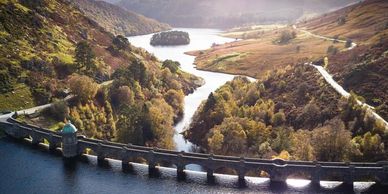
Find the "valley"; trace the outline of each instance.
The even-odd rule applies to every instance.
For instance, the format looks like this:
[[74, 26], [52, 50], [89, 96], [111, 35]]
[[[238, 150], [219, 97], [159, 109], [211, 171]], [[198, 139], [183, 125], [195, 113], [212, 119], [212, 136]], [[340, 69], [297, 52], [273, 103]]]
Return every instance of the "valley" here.
[[[240, 192], [243, 187], [255, 193], [258, 179], [267, 180], [269, 192], [285, 191], [308, 192], [322, 191], [322, 180], [342, 181], [340, 191], [354, 191], [355, 181], [373, 182], [372, 190], [380, 187], [386, 176], [385, 163], [388, 159], [388, 45], [387, 1], [382, 0], [369, 0], [356, 2], [352, 0], [324, 1], [314, 0], [310, 2], [299, 0], [271, 2], [267, 0], [219, 1], [133, 0], [1, 0], [0, 6], [0, 143], [0, 151], [8, 157], [0, 162], [5, 165], [10, 161], [28, 157], [41, 168], [58, 168], [54, 157], [51, 164], [38, 162], [44, 157], [26, 153], [24, 144], [33, 144], [34, 148], [60, 153], [66, 160], [63, 172], [51, 171], [57, 173], [52, 177], [63, 177], [70, 173], [80, 174], [76, 167], [69, 167], [67, 162], [77, 163], [81, 161], [108, 169], [115, 174], [120, 171], [140, 173], [129, 180], [141, 178], [146, 170], [150, 177], [165, 177], [165, 173], [176, 174], [178, 181], [195, 179], [204, 175], [208, 184], [221, 183]], [[310, 182], [296, 190], [287, 187], [288, 181], [295, 178]], [[85, 177], [77, 183], [71, 176], [66, 178], [66, 189], [85, 183]], [[0, 188], [6, 183], [13, 186], [6, 191], [17, 191], [15, 184], [0, 178]], [[87, 169], [85, 173], [98, 179], [108, 175], [93, 174], [95, 169]], [[141, 181], [132, 187], [140, 192], [145, 185]], [[0, 174], [21, 176], [6, 169], [2, 169]], [[207, 188], [190, 187], [201, 193]], [[348, 177], [348, 170], [359, 173]], [[147, 179], [146, 183], [152, 183], [153, 179]], [[27, 187], [36, 183], [28, 182]]]

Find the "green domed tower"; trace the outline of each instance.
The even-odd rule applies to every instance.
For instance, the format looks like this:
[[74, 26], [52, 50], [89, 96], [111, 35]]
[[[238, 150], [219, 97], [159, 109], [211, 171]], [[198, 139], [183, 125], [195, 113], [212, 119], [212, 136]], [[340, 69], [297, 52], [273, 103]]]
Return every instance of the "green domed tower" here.
[[77, 128], [70, 122], [68, 122], [63, 128], [61, 132], [62, 136], [62, 146], [63, 156], [66, 158], [72, 158], [77, 156], [78, 154], [78, 150], [77, 143], [78, 145], [77, 138]]

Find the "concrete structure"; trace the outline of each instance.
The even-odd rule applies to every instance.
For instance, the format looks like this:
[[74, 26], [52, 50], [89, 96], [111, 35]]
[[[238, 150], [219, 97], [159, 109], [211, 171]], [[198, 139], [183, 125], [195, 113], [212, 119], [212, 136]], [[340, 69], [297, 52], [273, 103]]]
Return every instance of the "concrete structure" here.
[[76, 127], [69, 122], [64, 126], [62, 132], [61, 130], [62, 140], [62, 148], [63, 156], [66, 158], [72, 158], [78, 156], [78, 145], [77, 147], [78, 142], [77, 135], [77, 131]]
[[83, 155], [87, 150], [91, 150], [98, 158], [99, 163], [104, 162], [106, 158], [121, 160], [124, 171], [131, 169], [131, 161], [141, 158], [147, 162], [151, 176], [157, 172], [157, 164], [166, 163], [176, 166], [178, 178], [185, 179], [185, 166], [192, 164], [201, 165], [206, 172], [209, 182], [214, 182], [214, 174], [218, 169], [225, 168], [233, 169], [237, 174], [240, 184], [244, 184], [246, 174], [251, 171], [265, 171], [269, 176], [271, 182], [284, 184], [288, 177], [302, 174], [311, 180], [313, 185], [319, 186], [319, 182], [323, 180], [328, 181], [342, 181], [346, 187], [352, 187], [354, 181], [374, 181], [379, 184], [388, 184], [388, 162], [366, 163], [357, 163], [298, 161], [268, 160], [253, 158], [245, 158], [207, 154], [179, 152], [168, 150], [116, 143], [91, 139], [86, 138], [82, 136], [76, 136], [76, 132], [75, 128], [64, 129], [62, 133], [58, 133], [44, 129], [35, 126], [22, 124], [11, 118], [4, 122], [0, 122], [0, 128], [4, 129], [7, 134], [15, 138], [31, 138], [34, 144], [41, 143], [45, 138], [49, 143], [50, 150], [63, 146], [63, 156], [72, 158], [76, 155]]

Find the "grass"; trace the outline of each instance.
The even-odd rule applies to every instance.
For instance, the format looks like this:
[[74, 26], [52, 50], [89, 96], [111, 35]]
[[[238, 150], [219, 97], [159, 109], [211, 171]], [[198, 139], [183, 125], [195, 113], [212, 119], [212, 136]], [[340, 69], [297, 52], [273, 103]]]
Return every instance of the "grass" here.
[[62, 129], [65, 124], [66, 123], [61, 122], [57, 122], [48, 127], [48, 129], [52, 130], [53, 131], [57, 131], [62, 130]]
[[258, 25], [246, 27], [240, 27], [229, 30], [223, 34], [223, 36], [231, 38], [246, 39], [252, 38], [256, 38], [260, 37], [261, 33], [271, 31], [277, 29], [286, 27], [286, 25], [277, 24], [274, 24], [270, 25]]
[[24, 84], [17, 84], [14, 91], [4, 94], [0, 94], [0, 110], [11, 110], [11, 111], [24, 109], [29, 108], [36, 106], [33, 100], [32, 94], [31, 93], [29, 87]]
[[217, 69], [222, 70], [226, 68], [231, 65], [236, 65], [236, 61], [240, 60], [242, 57], [246, 56], [246, 54], [234, 53], [229, 53], [231, 54], [222, 55], [224, 56], [217, 57], [213, 60], [210, 61], [210, 65], [208, 66], [216, 66]]
[[[331, 45], [333, 45], [339, 49], [343, 49], [345, 44], [341, 43], [334, 44], [332, 41], [325, 41], [321, 39], [313, 37], [303, 32], [297, 31], [297, 37], [287, 44], [279, 45], [273, 43], [279, 36], [283, 30], [293, 30], [288, 27], [286, 28], [277, 28], [266, 32], [260, 35], [260, 38], [256, 39], [249, 39], [230, 43], [214, 47], [208, 50], [197, 52], [190, 52], [187, 54], [192, 54], [197, 56], [196, 61], [197, 68], [205, 70], [218, 71], [235, 74], [247, 75], [258, 78], [265, 75], [269, 71], [304, 62], [309, 62], [318, 59], [327, 55], [327, 48]], [[297, 47], [300, 47], [299, 52], [297, 51]]]

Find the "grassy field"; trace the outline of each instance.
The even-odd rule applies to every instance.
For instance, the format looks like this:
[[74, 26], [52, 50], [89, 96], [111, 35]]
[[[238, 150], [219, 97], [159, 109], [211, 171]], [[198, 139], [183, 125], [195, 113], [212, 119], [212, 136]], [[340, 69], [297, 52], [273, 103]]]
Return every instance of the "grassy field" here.
[[21, 115], [18, 116], [17, 120], [20, 122], [26, 123], [41, 127], [52, 130], [53, 131], [58, 131], [62, 129], [65, 124], [66, 123], [56, 121], [56, 120], [48, 116], [42, 114], [36, 117], [32, 118], [31, 118], [27, 116]]
[[256, 38], [260, 37], [263, 33], [281, 28], [282, 28], [286, 27], [286, 25], [278, 24], [275, 24], [271, 25], [259, 25], [244, 27], [239, 27], [228, 30], [224, 33], [221, 35], [223, 36], [231, 38], [245, 39]]
[[[222, 45], [218, 45], [208, 50], [202, 51], [196, 51], [187, 53], [198, 57], [195, 62], [198, 68], [203, 70], [216, 71], [235, 74], [247, 75], [253, 77], [259, 78], [268, 72], [279, 68], [283, 68], [289, 65], [293, 65], [304, 62], [309, 62], [320, 58], [326, 56], [328, 47], [332, 45], [341, 50], [345, 48], [344, 43], [335, 43], [317, 38], [311, 36], [303, 32], [296, 31], [296, 38], [292, 40], [287, 44], [279, 44], [275, 43], [282, 32], [286, 30], [290, 31], [294, 30], [290, 27], [280, 28], [271, 26], [272, 30], [260, 31], [260, 33], [257, 37], [234, 42]], [[227, 32], [225, 36], [235, 37], [244, 33], [239, 31], [237, 32]], [[254, 32], [248, 29], [249, 34]]]
[[33, 107], [35, 106], [32, 95], [30, 91], [29, 87], [24, 84], [17, 84], [14, 91], [4, 94], [0, 94], [0, 110], [2, 111], [7, 110], [11, 110], [11, 111], [24, 109]]

